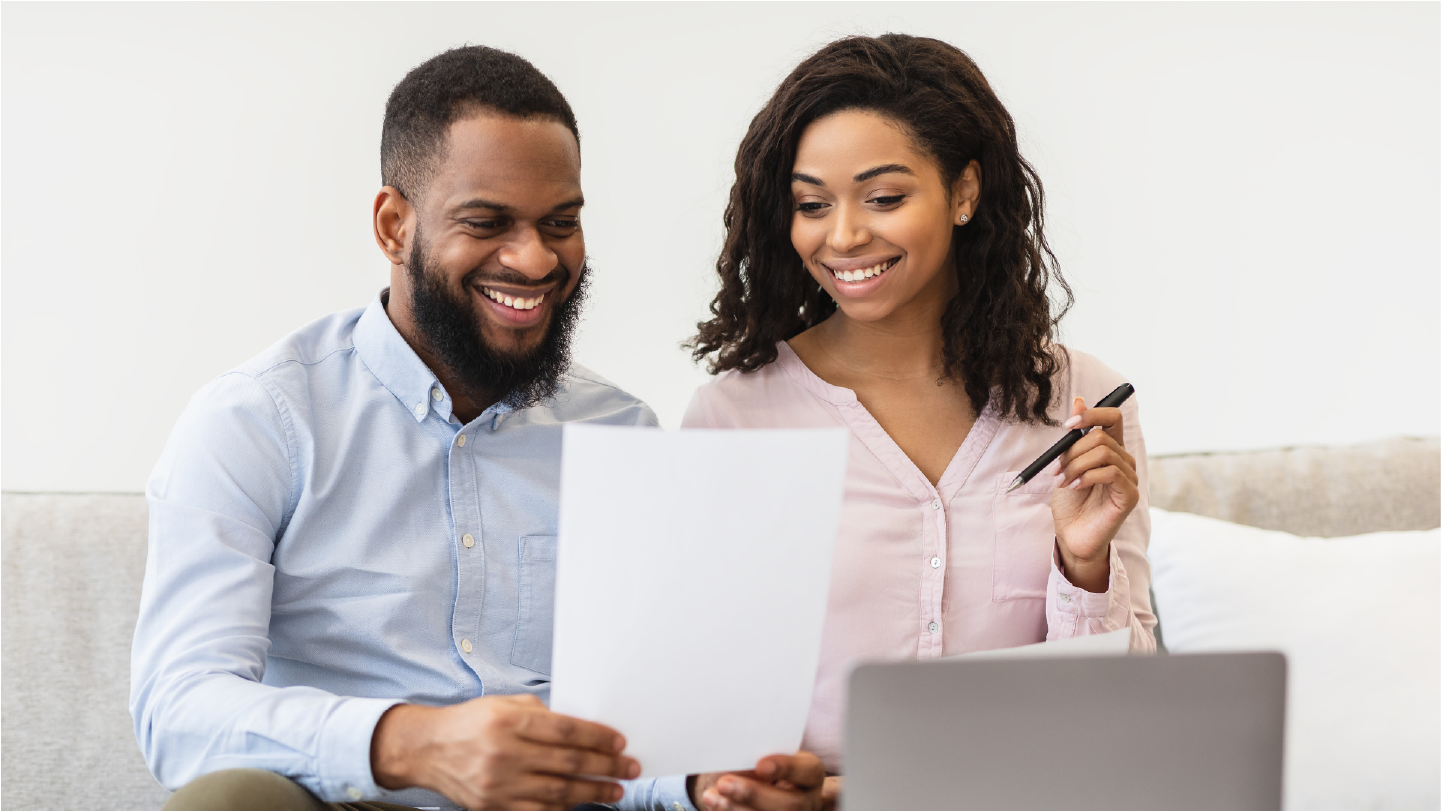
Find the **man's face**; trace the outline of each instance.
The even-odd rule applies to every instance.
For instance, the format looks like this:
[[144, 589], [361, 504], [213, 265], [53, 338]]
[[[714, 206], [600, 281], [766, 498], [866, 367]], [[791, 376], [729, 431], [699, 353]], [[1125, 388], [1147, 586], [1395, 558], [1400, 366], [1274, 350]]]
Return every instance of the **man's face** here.
[[578, 143], [565, 125], [545, 119], [525, 119], [483, 113], [452, 124], [445, 154], [415, 212], [415, 229], [406, 275], [415, 326], [435, 359], [450, 369], [467, 394], [503, 398], [521, 406], [553, 392], [554, 379], [567, 365], [569, 336], [577, 319], [583, 286], [585, 248], [579, 218], [582, 202]]
[[569, 296], [577, 283], [585, 252], [579, 217], [582, 204], [579, 148], [572, 133], [562, 124], [548, 119], [525, 119], [482, 113], [456, 122], [450, 128], [446, 152], [416, 213], [424, 251], [432, 268], [442, 276], [448, 291], [467, 302], [476, 315], [486, 344], [500, 352], [523, 353], [538, 347], [557, 304]]

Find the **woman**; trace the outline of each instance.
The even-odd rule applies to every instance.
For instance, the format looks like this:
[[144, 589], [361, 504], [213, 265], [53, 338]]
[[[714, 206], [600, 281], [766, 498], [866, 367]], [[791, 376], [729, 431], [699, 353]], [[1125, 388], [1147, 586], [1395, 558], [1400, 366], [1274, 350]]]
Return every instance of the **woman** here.
[[[929, 658], [1130, 628], [1133, 649], [1154, 650], [1148, 588], [1145, 457], [1134, 398], [1118, 409], [1086, 409], [1125, 380], [1090, 356], [1053, 343], [1055, 326], [1072, 299], [1043, 235], [1041, 182], [1018, 150], [1014, 123], [974, 63], [961, 51], [937, 40], [892, 34], [834, 42], [796, 67], [753, 121], [741, 145], [726, 221], [726, 244], [717, 264], [722, 286], [690, 346], [718, 377], [698, 390], [682, 425], [691, 428], [849, 428], [852, 441], [820, 663], [803, 748], [819, 755], [829, 774], [842, 772], [843, 683], [848, 664], [859, 658]], [[1099, 426], [1029, 484], [1007, 493], [1019, 471], [1073, 426]], [[747, 783], [700, 777], [697, 796], [714, 809], [742, 805]], [[1048, 291], [1063, 299], [1053, 318]]]

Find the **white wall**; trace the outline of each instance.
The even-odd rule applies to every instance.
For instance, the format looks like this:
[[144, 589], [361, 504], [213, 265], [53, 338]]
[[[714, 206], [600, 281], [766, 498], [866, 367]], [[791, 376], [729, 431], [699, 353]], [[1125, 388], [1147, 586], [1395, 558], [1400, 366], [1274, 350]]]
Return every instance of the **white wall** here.
[[652, 403], [671, 428], [703, 375], [677, 346], [705, 312], [733, 152], [748, 121], [781, 77], [804, 56], [837, 35], [895, 30], [944, 38], [972, 54], [1009, 106], [1049, 193], [1050, 237], [1079, 296], [1063, 336], [1128, 375], [1138, 388], [1152, 453], [1349, 441], [1441, 430], [1441, 167], [1440, 5], [1182, 4], [364, 4], [10, 4], [3, 7], [3, 247], [3, 487], [8, 490], [139, 491], [185, 399], [202, 384], [318, 314], [367, 304], [388, 275], [369, 226], [384, 98], [408, 69], [444, 48], [473, 41], [519, 52], [553, 77], [574, 105], [582, 126], [588, 245], [598, 272], [577, 358]]

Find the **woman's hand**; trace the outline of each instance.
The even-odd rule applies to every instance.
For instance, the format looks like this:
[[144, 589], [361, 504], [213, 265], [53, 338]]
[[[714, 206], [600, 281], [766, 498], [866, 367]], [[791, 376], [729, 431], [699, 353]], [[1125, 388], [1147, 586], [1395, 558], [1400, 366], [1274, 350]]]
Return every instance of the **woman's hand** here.
[[1104, 430], [1092, 430], [1059, 457], [1063, 479], [1052, 495], [1052, 509], [1058, 548], [1064, 574], [1071, 583], [1087, 591], [1101, 593], [1109, 588], [1109, 546], [1123, 522], [1139, 502], [1138, 477], [1133, 456], [1124, 449], [1122, 414], [1119, 408], [1085, 408], [1084, 400], [1078, 396], [1072, 403], [1072, 417], [1063, 424], [1069, 429], [1097, 426]]
[[817, 811], [821, 810], [823, 787], [828, 781], [819, 758], [808, 752], [801, 751], [792, 756], [774, 755], [762, 758], [753, 771], [734, 773], [715, 773], [692, 776], [688, 783], [692, 803], [702, 811]]

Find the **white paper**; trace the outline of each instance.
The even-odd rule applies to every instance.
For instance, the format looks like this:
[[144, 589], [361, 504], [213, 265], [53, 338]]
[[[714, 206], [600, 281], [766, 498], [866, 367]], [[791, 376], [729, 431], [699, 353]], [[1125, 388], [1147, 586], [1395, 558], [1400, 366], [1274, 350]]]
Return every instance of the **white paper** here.
[[1128, 654], [1131, 629], [1127, 627], [1110, 632], [1031, 644], [1023, 646], [966, 653], [944, 658], [969, 659], [1044, 658], [1056, 658], [1113, 655], [1124, 655]]
[[639, 760], [646, 776], [748, 769], [763, 755], [795, 752], [800, 745], [816, 670], [849, 443], [845, 430], [682, 431], [575, 425], [564, 428], [551, 698], [552, 710], [610, 725], [628, 737], [627, 753]]

